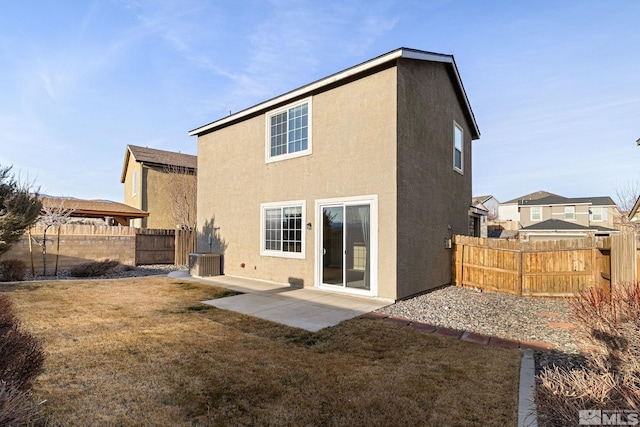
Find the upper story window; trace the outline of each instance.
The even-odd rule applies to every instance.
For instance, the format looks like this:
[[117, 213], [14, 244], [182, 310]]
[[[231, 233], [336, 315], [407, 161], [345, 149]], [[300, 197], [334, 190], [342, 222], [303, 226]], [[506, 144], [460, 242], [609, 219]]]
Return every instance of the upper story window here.
[[266, 119], [266, 133], [267, 137], [266, 146], [266, 161], [271, 162], [311, 154], [311, 97], [301, 102], [289, 105], [285, 107], [267, 114]]
[[132, 178], [132, 186], [131, 193], [132, 197], [137, 195], [137, 171], [133, 171]]
[[458, 172], [463, 173], [463, 130], [458, 124], [454, 122], [454, 134], [453, 149], [454, 147], [453, 164], [454, 169]]
[[305, 201], [295, 201], [297, 202], [267, 203], [261, 205], [261, 255], [294, 258], [304, 258], [305, 254], [304, 247], [304, 229], [303, 224], [305, 216]]
[[530, 208], [531, 217], [531, 221], [541, 221], [542, 219], [542, 207], [538, 206], [534, 206]]
[[590, 210], [590, 221], [596, 222], [600, 222], [608, 220], [607, 219], [607, 209], [602, 207], [591, 207]]
[[565, 206], [564, 209], [564, 219], [567, 220], [575, 220], [575, 206]]

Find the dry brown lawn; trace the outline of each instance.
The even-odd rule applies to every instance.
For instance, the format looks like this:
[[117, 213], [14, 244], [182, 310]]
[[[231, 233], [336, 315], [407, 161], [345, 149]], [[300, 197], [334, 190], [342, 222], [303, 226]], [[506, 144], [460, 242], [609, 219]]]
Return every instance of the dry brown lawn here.
[[422, 333], [392, 323], [362, 316], [316, 334], [203, 305], [199, 301], [224, 296], [224, 289], [177, 279], [158, 277], [106, 281], [63, 281], [1, 285], [0, 290], [11, 295], [24, 328], [43, 340], [46, 352], [45, 373], [39, 377], [35, 389], [35, 398], [46, 401], [43, 405], [46, 426], [346, 426], [515, 425], [517, 418], [519, 351], [482, 346]]

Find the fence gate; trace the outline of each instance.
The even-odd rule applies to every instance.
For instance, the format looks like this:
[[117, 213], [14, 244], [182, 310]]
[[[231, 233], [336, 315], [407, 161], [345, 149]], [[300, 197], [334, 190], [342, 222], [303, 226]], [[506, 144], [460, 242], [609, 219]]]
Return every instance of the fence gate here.
[[175, 265], [189, 265], [189, 253], [196, 253], [196, 232], [191, 230], [176, 230], [175, 235], [175, 257], [174, 261]]
[[164, 264], [174, 264], [175, 256], [175, 230], [149, 229], [136, 229], [136, 244], [135, 265]]
[[632, 282], [636, 280], [637, 276], [637, 262], [634, 262], [636, 258], [636, 237], [635, 233], [622, 233], [620, 234], [611, 236], [611, 282], [612, 286], [622, 282]]

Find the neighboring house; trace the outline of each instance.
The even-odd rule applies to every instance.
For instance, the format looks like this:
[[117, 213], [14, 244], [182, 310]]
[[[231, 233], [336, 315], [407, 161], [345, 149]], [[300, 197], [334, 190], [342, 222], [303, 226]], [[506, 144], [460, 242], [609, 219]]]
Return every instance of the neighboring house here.
[[473, 197], [472, 202], [472, 206], [475, 205], [482, 204], [487, 211], [488, 221], [493, 221], [498, 219], [500, 203], [497, 198], [492, 195], [488, 195], [484, 196], [479, 196]]
[[482, 198], [473, 198], [469, 213], [469, 229], [468, 234], [471, 236], [485, 238], [487, 237], [488, 230], [487, 226], [488, 222], [489, 209], [481, 202]]
[[48, 208], [53, 212], [60, 209], [72, 211], [69, 217], [75, 219], [70, 222], [82, 221], [95, 223], [107, 225], [114, 225], [129, 226], [131, 221], [143, 219], [150, 215], [146, 212], [132, 207], [125, 204], [106, 200], [86, 200], [68, 197], [57, 197], [42, 195], [41, 199], [43, 206]]
[[554, 195], [532, 200], [520, 200], [518, 204], [520, 212], [520, 239], [525, 240], [553, 240], [594, 236], [607, 236], [619, 232], [614, 228], [614, 220], [617, 210], [615, 202], [609, 196], [599, 197], [570, 198]]
[[558, 196], [554, 194], [544, 191], [538, 191], [501, 203], [498, 208], [498, 221], [502, 222], [515, 221], [519, 223], [520, 219], [519, 202], [526, 200], [535, 200], [551, 196]]
[[[197, 164], [197, 156], [143, 147], [128, 145], [126, 151], [121, 181], [124, 185], [124, 203], [131, 206], [149, 213], [149, 217], [137, 219], [131, 225], [138, 228], [175, 229], [195, 226], [196, 211], [195, 192]], [[173, 187], [177, 184], [183, 184], [188, 190]], [[182, 211], [179, 216], [176, 212], [177, 208]]]
[[189, 135], [198, 137], [198, 249], [207, 253], [211, 238], [224, 248], [224, 274], [397, 300], [451, 282], [451, 235], [468, 233], [471, 192], [471, 141], [479, 138], [479, 132], [453, 56], [401, 48], [190, 131]]

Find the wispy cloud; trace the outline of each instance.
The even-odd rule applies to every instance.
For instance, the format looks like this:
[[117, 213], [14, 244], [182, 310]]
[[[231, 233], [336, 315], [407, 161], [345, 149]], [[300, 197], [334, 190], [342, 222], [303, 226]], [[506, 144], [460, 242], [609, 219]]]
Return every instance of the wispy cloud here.
[[[215, 100], [211, 100], [219, 114], [231, 110], [236, 111], [309, 82], [309, 75], [316, 75], [318, 79], [343, 67], [353, 65], [355, 58], [362, 58], [378, 40], [394, 28], [399, 19], [391, 12], [391, 3], [384, 1], [348, 6], [339, 1], [318, 3], [310, 1], [278, 0], [251, 3], [249, 11], [245, 3], [221, 4], [199, 1], [165, 1], [132, 0], [119, 3], [133, 12], [146, 32], [160, 38], [190, 64], [211, 73], [213, 78], [221, 78], [216, 87]], [[207, 99], [198, 99], [201, 104], [207, 104]]]

